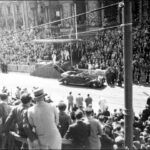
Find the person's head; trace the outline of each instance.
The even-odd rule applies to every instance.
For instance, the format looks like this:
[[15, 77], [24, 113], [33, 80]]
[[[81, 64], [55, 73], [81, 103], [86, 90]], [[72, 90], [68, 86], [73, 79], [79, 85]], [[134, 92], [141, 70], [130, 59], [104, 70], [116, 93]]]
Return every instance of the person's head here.
[[124, 112], [123, 111], [122, 108], [119, 109], [120, 113]]
[[93, 115], [93, 109], [88, 107], [85, 109], [85, 113], [87, 117], [88, 117]]
[[91, 108], [92, 110], [92, 104], [90, 104], [89, 103], [88, 108]]
[[29, 104], [32, 100], [32, 98], [29, 93], [23, 93], [21, 96], [21, 102], [24, 104]]
[[72, 109], [72, 112], [75, 112], [78, 108], [75, 103]]
[[119, 122], [122, 127], [124, 127], [124, 120], [122, 118]]
[[0, 99], [3, 101], [7, 101], [8, 99], [8, 94], [6, 93], [1, 93], [0, 95]]
[[112, 133], [112, 127], [110, 125], [106, 124], [103, 129], [104, 133], [105, 133], [109, 135]]
[[87, 94], [87, 97], [91, 96], [89, 95], [91, 94]]
[[115, 139], [115, 143], [117, 144], [118, 150], [120, 148], [124, 148], [124, 142], [125, 142], [123, 137], [121, 136], [117, 136]]
[[36, 102], [43, 101], [45, 100], [45, 96], [48, 94], [45, 94], [43, 89], [42, 88], [38, 88], [34, 90], [34, 99]]
[[105, 120], [104, 116], [102, 115], [99, 116], [99, 121], [102, 122], [106, 121]]
[[120, 131], [121, 130], [121, 126], [120, 125], [116, 125], [118, 126], [114, 129], [117, 131]]
[[83, 116], [83, 112], [82, 111], [78, 109], [75, 113], [75, 116], [77, 120], [81, 119]]
[[71, 93], [73, 92], [69, 92], [69, 95], [73, 94]]
[[62, 100], [60, 103], [59, 101], [58, 107], [59, 111], [63, 111], [62, 112], [66, 110], [66, 105]]
[[150, 105], [150, 97], [148, 97], [147, 100], [147, 105]]

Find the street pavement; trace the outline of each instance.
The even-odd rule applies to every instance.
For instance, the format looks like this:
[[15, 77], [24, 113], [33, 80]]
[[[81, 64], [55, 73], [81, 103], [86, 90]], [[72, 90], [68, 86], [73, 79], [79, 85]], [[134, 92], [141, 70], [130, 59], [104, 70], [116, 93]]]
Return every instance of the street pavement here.
[[[85, 87], [73, 86], [69, 86], [61, 85], [58, 81], [57, 79], [53, 79], [43, 78], [31, 76], [29, 74], [21, 73], [12, 73], [4, 74], [0, 73], [0, 88], [1, 90], [3, 86], [6, 86], [13, 97], [13, 95], [16, 89], [16, 86], [19, 86], [23, 88], [28, 88], [30, 93], [31, 92], [33, 87], [39, 87], [44, 88], [44, 90], [51, 98], [56, 105], [60, 100], [64, 100], [67, 104], [67, 100], [66, 98], [69, 92], [72, 91], [72, 96], [73, 94], [74, 98], [80, 93], [85, 99], [87, 96], [87, 94], [91, 94], [90, 95], [93, 99], [93, 107], [96, 112], [98, 111], [99, 107], [98, 102], [99, 104], [99, 101], [105, 102], [105, 105], [108, 105], [110, 111], [112, 112], [115, 108], [119, 110], [120, 108], [124, 109], [124, 88], [123, 88], [116, 86], [112, 87], [105, 85], [105, 87], [101, 89], [94, 89]], [[133, 109], [135, 113], [136, 114], [137, 114], [143, 110], [146, 104], [146, 100], [148, 96], [150, 93], [150, 87], [146, 87], [141, 85], [133, 85]]]

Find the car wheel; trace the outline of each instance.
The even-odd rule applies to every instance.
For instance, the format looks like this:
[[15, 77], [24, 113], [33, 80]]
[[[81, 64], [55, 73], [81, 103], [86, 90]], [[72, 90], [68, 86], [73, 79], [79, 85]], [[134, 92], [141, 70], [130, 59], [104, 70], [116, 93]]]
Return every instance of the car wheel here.
[[67, 85], [69, 83], [67, 82], [69, 81], [65, 80], [64, 79], [63, 84]]
[[96, 83], [92, 83], [91, 86], [93, 88], [97, 88], [97, 84]]

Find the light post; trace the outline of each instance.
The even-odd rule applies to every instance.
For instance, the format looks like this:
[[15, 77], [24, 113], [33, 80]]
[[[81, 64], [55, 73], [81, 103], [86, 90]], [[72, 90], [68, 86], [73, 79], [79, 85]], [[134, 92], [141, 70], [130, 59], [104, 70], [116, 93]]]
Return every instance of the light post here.
[[124, 5], [122, 9], [122, 16], [123, 34], [123, 43], [124, 61], [124, 81], [125, 85], [124, 89], [125, 107], [125, 146], [126, 146], [131, 150], [133, 149], [133, 112], [132, 95], [132, 85], [133, 81], [132, 80], [132, 0], [124, 0]]

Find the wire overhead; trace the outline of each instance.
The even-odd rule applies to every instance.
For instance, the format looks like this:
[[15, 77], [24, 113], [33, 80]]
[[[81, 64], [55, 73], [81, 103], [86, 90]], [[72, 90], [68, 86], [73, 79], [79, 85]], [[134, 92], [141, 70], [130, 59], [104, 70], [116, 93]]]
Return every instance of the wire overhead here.
[[82, 13], [75, 15], [69, 16], [69, 17], [58, 20], [51, 22], [50, 22], [43, 24], [35, 26], [25, 29], [23, 29], [19, 31], [14, 32], [9, 34], [5, 34], [1, 36], [0, 37], [4, 37], [10, 35], [12, 35], [26, 31], [40, 27], [41, 27], [55, 23], [66, 20], [81, 16], [87, 14], [93, 13], [93, 12], [105, 9], [115, 6], [119, 5], [121, 3], [119, 2], [112, 4], [102, 7], [89, 11], [85, 12], [86, 13]]

